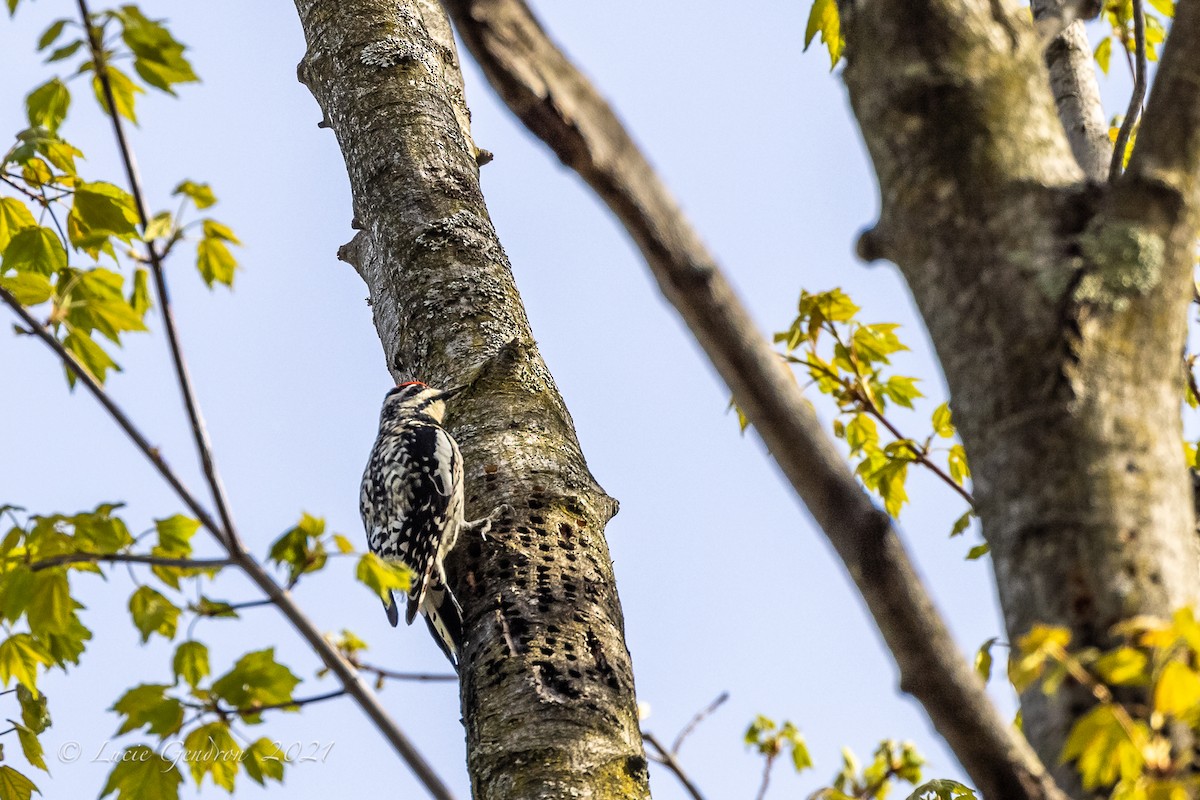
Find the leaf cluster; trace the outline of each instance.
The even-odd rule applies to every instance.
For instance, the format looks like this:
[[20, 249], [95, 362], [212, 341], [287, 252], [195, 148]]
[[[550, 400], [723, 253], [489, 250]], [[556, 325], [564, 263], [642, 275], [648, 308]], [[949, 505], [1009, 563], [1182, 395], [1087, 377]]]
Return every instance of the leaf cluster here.
[[1138, 616], [1120, 623], [1109, 632], [1116, 644], [1107, 650], [1093, 647], [1071, 649], [1071, 633], [1063, 628], [1036, 625], [1018, 644], [1009, 663], [1009, 676], [1018, 691], [1040, 690], [1052, 695], [1069, 683], [1087, 688], [1097, 703], [1073, 724], [1061, 755], [1062, 763], [1074, 763], [1085, 789], [1104, 793], [1114, 800], [1141, 800], [1194, 797], [1200, 784], [1190, 768], [1193, 753], [1174, 751], [1171, 738], [1183, 728], [1200, 734], [1200, 627], [1191, 608], [1182, 608], [1169, 620]]

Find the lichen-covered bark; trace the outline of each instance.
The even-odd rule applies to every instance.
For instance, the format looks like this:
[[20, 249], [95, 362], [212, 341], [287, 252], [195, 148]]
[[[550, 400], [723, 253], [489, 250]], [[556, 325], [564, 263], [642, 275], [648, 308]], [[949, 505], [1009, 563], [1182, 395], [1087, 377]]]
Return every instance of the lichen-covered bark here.
[[377, 327], [393, 377], [450, 386], [474, 379], [473, 387], [454, 401], [447, 422], [461, 445], [466, 465], [469, 515], [481, 516], [505, 501], [514, 508], [486, 539], [462, 541], [450, 560], [456, 594], [463, 604], [468, 642], [463, 657], [461, 695], [473, 791], [477, 798], [647, 798], [647, 767], [637, 724], [632, 673], [604, 530], [617, 505], [593, 480], [581, 454], [569, 415], [535, 346], [506, 258], [485, 209], [452, 40], [437, 4], [420, 0], [296, 0], [309, 47], [298, 72], [318, 101], [343, 151], [352, 189], [357, 236], [339, 255], [356, 267], [369, 288]]
[[[1132, 175], [1110, 188], [1086, 183], [1058, 120], [1039, 46], [1027, 21], [1001, 3], [928, 0], [916, 4], [878, 1], [843, 4], [848, 26], [847, 86], [879, 178], [882, 197], [881, 223], [864, 238], [864, 252], [896, 261], [909, 283], [929, 328], [950, 385], [954, 413], [971, 461], [978, 509], [992, 555], [1009, 637], [1014, 642], [1036, 623], [1067, 626], [1076, 646], [1107, 645], [1112, 624], [1135, 614], [1165, 615], [1196, 598], [1198, 569], [1191, 499], [1180, 443], [1181, 367], [1194, 226], [1185, 213], [1146, 215], [1146, 209], [1182, 204], [1182, 195], [1158, 184], [1152, 191]], [[1024, 730], [1045, 763], [1056, 764], [1069, 727], [1091, 704], [1086, 691], [1069, 687], [1050, 698], [1033, 688], [1023, 696]], [[1057, 777], [1070, 794], [1082, 794], [1072, 767], [1059, 767]]]

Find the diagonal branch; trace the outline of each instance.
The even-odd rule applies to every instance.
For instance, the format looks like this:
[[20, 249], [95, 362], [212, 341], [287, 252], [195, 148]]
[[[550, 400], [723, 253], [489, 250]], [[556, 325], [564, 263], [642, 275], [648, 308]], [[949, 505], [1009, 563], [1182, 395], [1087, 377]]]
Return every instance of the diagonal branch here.
[[[251, 555], [242, 551], [237, 553], [230, 552], [230, 561], [242, 569], [284, 615], [326, 666], [337, 678], [436, 800], [454, 800], [449, 790], [391, 718], [355, 668], [328, 642], [317, 627], [300, 609], [286, 592]], [[35, 336], [55, 352], [65, 367], [80, 380], [172, 488], [180, 499], [218, 542], [226, 543], [216, 522], [167, 465], [157, 448], [152, 446], [121, 408], [113, 401], [90, 373], [8, 292], [0, 286], [0, 301], [9, 306]]]
[[459, 30], [495, 89], [529, 129], [545, 141], [564, 163], [578, 172], [617, 215], [641, 249], [664, 294], [679, 311], [778, 464], [825, 533], [854, 580], [899, 668], [902, 688], [918, 699], [984, 795], [1009, 798], [1062, 797], [1026, 741], [997, 714], [977, 677], [966, 663], [925, 589], [888, 518], [864, 494], [789, 371], [760, 332], [697, 235], [607, 103], [549, 39], [522, 0], [444, 0]]
[[53, 567], [76, 563], [94, 563], [99, 562], [141, 564], [163, 567], [190, 569], [209, 569], [220, 568], [232, 565], [233, 561], [227, 558], [202, 559], [165, 557], [146, 554], [122, 553], [99, 553], [75, 552], [34, 561], [28, 565], [31, 571], [35, 572]]
[[1123, 173], [1125, 156], [1131, 137], [1140, 115], [1147, 88], [1147, 53], [1145, 15], [1143, 0], [1132, 0], [1135, 44], [1135, 58], [1134, 85], [1126, 113], [1114, 143], [1111, 163], [1109, 171], [1109, 180], [1115, 180]]
[[[147, 241], [147, 258], [151, 267], [174, 369], [190, 422], [196, 447], [222, 526], [218, 536], [224, 539], [233, 553], [245, 553], [245, 547], [238, 534], [233, 521], [227, 497], [212, 455], [212, 447], [180, 343], [160, 254], [152, 241]], [[135, 158], [125, 136], [123, 123], [117, 109], [99, 31], [92, 23], [86, 0], [77, 0], [81, 20], [86, 31], [96, 75], [102, 89], [120, 154], [143, 231], [149, 226], [149, 215]]]
[[1168, 37], [1139, 132], [1138, 141], [1126, 173], [1129, 179], [1170, 190], [1183, 202], [1180, 210], [1166, 205], [1162, 210], [1172, 216], [1183, 210], [1194, 214], [1200, 203], [1200, 0], [1179, 0], [1175, 19]]
[[[1069, 23], [1046, 44], [1045, 59], [1059, 116], [1076, 160], [1089, 179], [1099, 182], [1106, 180], [1113, 149], [1099, 91], [1095, 63], [1083, 21], [1076, 20]], [[1033, 0], [1033, 13], [1038, 20], [1060, 19], [1065, 0]]]

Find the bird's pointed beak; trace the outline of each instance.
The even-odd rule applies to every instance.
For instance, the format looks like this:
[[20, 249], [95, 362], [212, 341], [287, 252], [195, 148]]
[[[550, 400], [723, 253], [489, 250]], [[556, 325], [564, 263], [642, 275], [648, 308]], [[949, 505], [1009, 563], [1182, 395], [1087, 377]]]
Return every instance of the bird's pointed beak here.
[[439, 395], [439, 399], [444, 400], [452, 397], [458, 394], [467, 388], [467, 384], [457, 386], [446, 389], [440, 391]]

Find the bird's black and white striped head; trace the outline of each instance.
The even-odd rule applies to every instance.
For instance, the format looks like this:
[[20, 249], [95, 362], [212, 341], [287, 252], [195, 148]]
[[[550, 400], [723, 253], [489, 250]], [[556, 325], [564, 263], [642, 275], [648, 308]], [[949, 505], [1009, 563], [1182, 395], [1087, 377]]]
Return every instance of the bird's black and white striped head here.
[[423, 383], [414, 381], [399, 385], [389, 391], [385, 398], [381, 414], [381, 424], [416, 418], [427, 418], [438, 424], [442, 423], [446, 412], [445, 399], [457, 393], [458, 389], [438, 390]]

